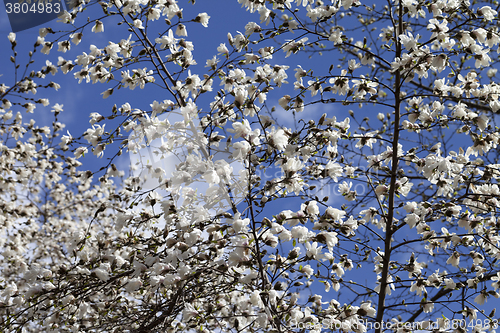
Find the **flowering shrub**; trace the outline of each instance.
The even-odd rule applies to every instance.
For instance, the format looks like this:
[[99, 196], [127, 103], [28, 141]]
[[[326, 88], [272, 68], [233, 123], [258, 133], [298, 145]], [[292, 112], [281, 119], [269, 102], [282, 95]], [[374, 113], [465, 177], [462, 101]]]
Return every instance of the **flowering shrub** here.
[[[325, 322], [331, 330], [365, 332], [370, 326], [380, 333], [389, 321], [403, 330], [406, 323], [423, 322], [433, 329], [445, 331], [452, 320], [466, 319], [477, 324], [474, 331], [493, 329], [497, 319], [487, 302], [499, 296], [499, 168], [497, 113], [500, 109], [500, 87], [496, 82], [499, 36], [493, 2], [461, 0], [398, 1], [237, 0], [255, 19], [238, 32], [229, 32], [226, 43], [216, 43], [208, 60], [195, 59], [195, 44], [187, 39], [193, 25], [210, 26], [210, 13], [184, 10], [177, 0], [108, 1], [85, 0], [60, 17], [70, 31], [58, 32], [42, 27], [29, 60], [36, 51], [48, 56], [58, 53], [57, 64], [47, 59], [42, 67], [17, 77], [13, 86], [1, 85], [0, 202], [1, 249], [0, 256], [1, 287], [0, 326], [5, 331], [32, 332], [256, 332], [321, 331]], [[35, 113], [38, 105], [51, 106], [49, 99], [35, 97], [47, 89], [60, 89], [58, 82], [47, 82], [48, 76], [71, 75], [81, 84], [100, 83], [104, 99], [127, 89], [145, 91], [146, 106], [131, 105], [127, 99], [110, 110], [90, 113], [90, 128], [74, 138], [59, 119], [64, 105], [52, 104], [53, 125], [40, 127], [21, 112]], [[155, 139], [153, 157], [183, 149], [187, 152], [180, 161], [168, 165], [132, 163], [140, 171], [121, 170], [115, 158], [147, 147]], [[107, 32], [107, 21], [127, 28], [130, 37], [82, 50], [86, 37]], [[105, 162], [98, 172], [81, 162], [91, 153]], [[84, 9], [99, 3], [103, 14], [87, 18]], [[16, 35], [11, 32], [12, 62], [18, 66]], [[202, 194], [192, 184], [196, 176], [209, 186]], [[329, 105], [328, 112], [316, 117], [311, 110], [320, 105]], [[296, 121], [293, 127], [283, 125], [278, 113]], [[225, 152], [225, 159], [215, 159], [212, 148]], [[195, 72], [196, 62], [206, 62], [205, 72]], [[64, 53], [77, 49], [79, 56], [66, 60]], [[180, 120], [170, 121], [165, 116], [179, 111]], [[232, 160], [243, 166], [236, 174]]]

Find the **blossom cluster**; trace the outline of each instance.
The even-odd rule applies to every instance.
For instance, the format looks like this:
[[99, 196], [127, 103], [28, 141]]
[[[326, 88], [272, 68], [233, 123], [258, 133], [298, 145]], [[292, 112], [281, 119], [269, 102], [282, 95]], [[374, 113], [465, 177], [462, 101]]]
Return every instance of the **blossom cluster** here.
[[[496, 68], [500, 38], [493, 7], [464, 0], [390, 1], [382, 6], [377, 1], [237, 0], [255, 19], [213, 46], [203, 68], [196, 66], [202, 54], [188, 38], [196, 25], [208, 30], [212, 13], [195, 11], [175, 0], [99, 1], [104, 16], [78, 20], [95, 1], [83, 1], [59, 18], [71, 28], [65, 33], [42, 27], [33, 46], [44, 59], [40, 68], [24, 74], [10, 86], [0, 85], [0, 209], [0, 272], [0, 328], [7, 330], [172, 332], [195, 329], [201, 332], [258, 331], [284, 332], [295, 328], [319, 332], [325, 322], [345, 331], [366, 332], [370, 323], [381, 325], [386, 318], [404, 317], [393, 323], [412, 322], [441, 313], [445, 316], [427, 324], [442, 328], [447, 317], [460, 315], [472, 321], [493, 320], [482, 311], [488, 299], [500, 297], [498, 200], [500, 172], [497, 150], [500, 136], [496, 123], [500, 107]], [[125, 98], [118, 106], [89, 114], [89, 126], [80, 134], [67, 130], [60, 119], [66, 106], [37, 97], [49, 88], [57, 92], [62, 86], [49, 80], [67, 74], [83, 85], [90, 83], [103, 86], [102, 98]], [[113, 18], [128, 31], [103, 45], [87, 38], [95, 34], [105, 35]], [[49, 106], [53, 126], [39, 126], [29, 115]], [[129, 171], [117, 162], [124, 153], [136, 154]], [[330, 198], [316, 188], [335, 185], [338, 196]], [[13, 52], [12, 61], [17, 67], [16, 34], [7, 36]], [[262, 178], [259, 170], [276, 170], [273, 177]], [[305, 62], [303, 57], [325, 58], [329, 60]], [[141, 100], [127, 100], [141, 89]], [[196, 182], [208, 185], [203, 192]]]

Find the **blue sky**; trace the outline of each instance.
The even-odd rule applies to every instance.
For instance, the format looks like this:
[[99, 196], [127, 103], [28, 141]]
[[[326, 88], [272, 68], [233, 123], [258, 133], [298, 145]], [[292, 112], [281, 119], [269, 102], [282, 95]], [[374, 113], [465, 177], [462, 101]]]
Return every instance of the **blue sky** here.
[[[160, 101], [169, 97], [164, 91], [150, 87], [146, 91], [137, 88], [133, 91], [123, 89], [116, 92], [107, 99], [102, 99], [101, 93], [108, 87], [101, 84], [78, 84], [71, 74], [64, 76], [60, 72], [54, 79], [62, 86], [58, 92], [40, 89], [37, 98], [48, 97], [51, 103], [49, 107], [38, 106], [33, 116], [39, 124], [50, 124], [52, 120], [51, 106], [57, 103], [64, 105], [64, 111], [58, 118], [67, 125], [66, 129], [74, 136], [78, 136], [90, 126], [88, 122], [90, 113], [98, 112], [104, 115], [110, 114], [114, 103], [119, 107], [127, 101], [135, 108], [150, 109], [149, 104], [156, 100]], [[205, 61], [217, 53], [216, 49], [219, 43], [227, 43], [227, 33], [231, 32], [234, 36], [237, 31], [245, 31], [244, 25], [249, 21], [259, 22], [259, 15], [246, 12], [235, 0], [204, 1], [198, 0], [195, 6], [184, 4], [185, 17], [193, 17], [200, 12], [206, 12], [211, 16], [208, 29], [196, 24], [188, 25], [188, 39], [195, 45], [194, 55], [199, 64], [192, 67], [191, 72], [202, 75], [205, 71]], [[57, 64], [57, 56], [62, 56], [67, 59], [75, 59], [78, 51], [88, 51], [88, 45], [93, 44], [103, 48], [111, 38], [116, 42], [123, 38], [127, 38], [128, 34], [123, 28], [105, 22], [105, 33], [94, 34], [87, 29], [81, 45], [64, 54], [58, 52], [55, 46], [48, 57], [38, 52], [34, 56], [35, 63], [32, 69], [39, 69], [47, 59]], [[7, 36], [10, 29], [6, 12], [2, 9], [0, 15], [0, 75], [0, 81], [11, 86], [13, 81], [13, 69], [9, 59], [12, 54]], [[293, 63], [301, 62], [304, 68], [328, 69], [331, 57], [315, 57], [312, 62], [306, 56], [285, 58], [285, 54], [281, 51], [273, 58], [272, 63], [290, 65], [288, 82], [293, 82]], [[296, 115], [306, 120], [319, 118], [322, 113], [327, 112], [329, 117], [334, 115], [343, 120], [348, 114], [348, 108], [335, 105], [318, 103], [310, 106], [303, 113]], [[17, 33], [19, 63], [23, 66], [27, 59], [27, 53], [32, 47], [39, 33], [40, 27], [36, 27]], [[286, 112], [278, 106], [276, 113], [282, 125], [292, 127], [296, 124], [289, 112]], [[95, 159], [90, 152], [83, 160], [85, 164], [95, 171], [106, 162], [106, 154], [104, 160]], [[298, 200], [278, 200], [279, 209], [298, 210]], [[329, 204], [339, 206], [346, 201], [336, 193], [331, 191]], [[45, 26], [50, 26], [55, 30], [66, 29], [66, 25], [50, 20]], [[380, 110], [368, 107], [362, 110], [375, 121], [375, 116]], [[128, 153], [119, 158], [117, 165], [126, 166], [129, 162]], [[207, 110], [209, 99], [202, 99], [197, 107]], [[269, 106], [277, 105], [277, 95], [270, 95]], [[354, 278], [360, 273], [354, 270], [345, 276]], [[410, 257], [409, 253], [398, 258], [403, 261]], [[113, 128], [113, 122], [105, 126], [108, 130]], [[294, 86], [290, 85], [283, 91], [292, 90]], [[276, 213], [275, 207], [265, 212]], [[374, 286], [376, 281], [370, 281], [369, 285]], [[53, 78], [49, 75], [46, 80], [47, 82]], [[214, 90], [218, 89], [218, 83], [215, 83]], [[324, 295], [324, 300], [328, 300], [328, 295]], [[91, 9], [88, 15], [93, 15]], [[24, 113], [25, 117], [32, 116]]]

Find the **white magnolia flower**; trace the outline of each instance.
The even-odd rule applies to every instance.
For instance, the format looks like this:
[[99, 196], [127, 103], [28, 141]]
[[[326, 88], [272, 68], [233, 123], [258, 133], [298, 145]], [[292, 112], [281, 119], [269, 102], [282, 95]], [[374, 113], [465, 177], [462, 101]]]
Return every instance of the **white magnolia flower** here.
[[185, 37], [187, 37], [188, 36], [187, 31], [185, 25], [181, 24], [180, 23], [177, 27], [175, 34], [178, 36]]
[[496, 276], [493, 276], [490, 280], [495, 282], [491, 283], [491, 286], [496, 289], [495, 290], [500, 288], [500, 272], [497, 272]]
[[432, 311], [434, 308], [434, 303], [430, 302], [426, 302], [422, 303], [422, 305], [424, 313], [428, 313], [432, 312]]
[[142, 283], [141, 279], [137, 278], [132, 278], [134, 279], [130, 279], [125, 286], [125, 290], [128, 292], [132, 292], [137, 290], [142, 287]]
[[207, 27], [208, 27], [208, 24], [210, 17], [206, 12], [205, 12], [198, 14], [198, 16], [193, 20], [196, 22], [198, 22], [202, 24], [202, 26]]
[[332, 207], [328, 207], [325, 212], [325, 214], [337, 222], [341, 222], [344, 217], [346, 214], [346, 212], [342, 210], [337, 209]]
[[142, 23], [142, 20], [137, 19], [136, 18], [133, 22], [134, 27], [140, 29], [144, 29], [144, 27]]
[[292, 237], [299, 240], [299, 241], [303, 241], [307, 238], [309, 233], [309, 229], [303, 226], [294, 226], [291, 231]]
[[306, 214], [314, 215], [318, 215], [319, 213], [319, 208], [316, 201], [310, 201], [307, 206], [305, 210], [308, 213]]
[[203, 174], [203, 177], [210, 185], [215, 184], [219, 184], [220, 180], [220, 178], [216, 171], [214, 170], [209, 170]]
[[490, 68], [489, 70], [488, 68], [487, 75], [490, 78], [494, 78], [492, 77], [496, 76], [496, 74], [498, 70], [497, 68]]
[[233, 158], [238, 159], [246, 159], [247, 154], [249, 153], [251, 149], [251, 145], [246, 141], [240, 141], [233, 144], [233, 152], [232, 154]]
[[42, 46], [41, 52], [48, 55], [49, 54], [51, 49], [52, 49], [53, 43], [49, 42], [45, 42], [43, 48]]
[[329, 251], [332, 251], [333, 249], [338, 243], [337, 233], [335, 232], [331, 232], [323, 231], [318, 234], [318, 237], [324, 237]]
[[102, 263], [98, 268], [94, 269], [94, 272], [99, 279], [103, 281], [108, 281], [109, 279], [110, 264], [108, 263]]
[[416, 226], [419, 222], [420, 221], [420, 217], [416, 214], [413, 213], [409, 214], [408, 214], [404, 220], [404, 222], [410, 226], [410, 228], [412, 228]]
[[278, 103], [283, 109], [288, 110], [289, 108], [288, 104], [291, 100], [291, 97], [288, 95], [286, 95], [279, 99]]
[[183, 313], [182, 320], [183, 322], [187, 322], [192, 318], [198, 316], [199, 313], [198, 312], [191, 304], [187, 303], [186, 303], [182, 315]]
[[307, 256], [314, 259], [319, 260], [323, 257], [321, 252], [322, 248], [322, 246], [319, 246], [318, 248], [318, 244], [317, 242], [313, 242], [313, 243], [308, 242], [305, 244], [306, 250], [307, 248], [306, 256]]
[[254, 33], [259, 32], [261, 31], [261, 27], [256, 23], [254, 22], [250, 22], [245, 25], [245, 36], [249, 36], [253, 34]]
[[57, 114], [63, 111], [63, 105], [58, 103], [56, 103], [52, 108], [51, 112], [55, 112]]
[[158, 20], [160, 18], [161, 14], [161, 10], [157, 8], [150, 8], [148, 11], [147, 16], [148, 20], [153, 20], [151, 21]]
[[417, 42], [420, 37], [420, 35], [417, 35], [415, 38], [411, 32], [407, 32], [407, 35], [400, 35], [399, 37], [404, 46], [407, 50], [413, 52], [418, 50]]
[[454, 252], [448, 259], [446, 262], [448, 264], [450, 264], [455, 267], [458, 267], [460, 260], [460, 254], [458, 252]]
[[327, 171], [329, 177], [330, 177], [336, 182], [338, 181], [338, 177], [341, 177], [343, 174], [343, 167], [339, 164], [333, 161], [329, 161], [325, 167], [325, 168]]
[[287, 144], [288, 144], [288, 137], [285, 133], [283, 129], [280, 129], [273, 134], [272, 135], [272, 140], [274, 144], [279, 150], [283, 150], [285, 149]]
[[95, 24], [92, 28], [91, 31], [96, 33], [103, 32], [104, 32], [104, 26], [102, 22], [98, 20], [96, 20]]
[[16, 34], [12, 32], [10, 32], [8, 36], [9, 41], [12, 43], [14, 43], [16, 38]]
[[232, 225], [235, 232], [238, 233], [246, 231], [249, 224], [250, 224], [250, 220], [249, 218], [241, 219], [239, 218], [235, 220], [234, 221]]
[[298, 270], [302, 273], [306, 274], [307, 278], [309, 278], [313, 273], [314, 275], [314, 270], [312, 269], [310, 265], [305, 265], [307, 266], [304, 266], [300, 269]]
[[383, 197], [388, 191], [388, 187], [384, 185], [379, 185], [375, 188], [375, 192], [377, 195], [378, 196], [383, 198]]
[[452, 278], [446, 278], [444, 281], [445, 284], [447, 289], [454, 289], [456, 288], [456, 284], [453, 280]]
[[258, 306], [256, 307], [262, 308], [264, 307], [261, 296], [260, 295], [261, 292], [259, 290], [255, 290], [252, 294], [250, 298], [250, 301], [253, 306]]
[[225, 44], [223, 43], [222, 42], [219, 46], [218, 48], [217, 46], [217, 52], [218, 50], [219, 54], [224, 54], [222, 55], [228, 56], [229, 52], [229, 51]]
[[410, 290], [410, 292], [415, 292], [419, 297], [420, 295], [421, 297], [422, 293], [426, 293], [426, 285], [425, 280], [421, 279], [418, 279], [412, 283]]
[[490, 6], [484, 6], [477, 10], [477, 12], [478, 14], [483, 16], [486, 20], [490, 21], [494, 20], [497, 16], [497, 11], [493, 10]]
[[232, 125], [233, 129], [229, 129], [228, 131], [234, 133], [235, 133], [234, 139], [235, 138], [239, 138], [240, 137], [247, 138], [248, 136], [252, 131], [248, 120], [247, 119], [243, 119], [242, 123], [238, 122], [234, 122]]
[[336, 263], [332, 264], [332, 272], [336, 274], [338, 277], [342, 277], [344, 274], [345, 273], [343, 269], [339, 263]]
[[328, 37], [329, 41], [330, 41], [334, 43], [334, 45], [342, 44], [343, 40], [342, 39], [342, 31], [339, 29], [334, 29], [330, 34], [329, 39]]
[[16, 284], [12, 282], [10, 282], [4, 289], [1, 295], [3, 297], [9, 298], [15, 294], [17, 293], [18, 289]]
[[[361, 304], [360, 309], [364, 310], [364, 316], [373, 317], [375, 317], [376, 313], [376, 309], [372, 307], [370, 302], [366, 302]], [[360, 313], [359, 309], [358, 311], [358, 315]]]
[[75, 33], [70, 35], [71, 40], [73, 43], [73, 44], [77, 45], [81, 42], [83, 35], [80, 31], [79, 33]]
[[484, 304], [487, 300], [487, 296], [488, 296], [487, 292], [484, 290], [483, 290], [475, 297], [474, 302], [480, 305], [484, 305]]

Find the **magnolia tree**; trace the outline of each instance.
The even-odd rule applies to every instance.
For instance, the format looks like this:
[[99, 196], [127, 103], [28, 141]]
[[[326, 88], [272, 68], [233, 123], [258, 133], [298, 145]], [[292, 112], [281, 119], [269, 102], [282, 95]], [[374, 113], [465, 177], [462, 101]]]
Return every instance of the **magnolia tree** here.
[[[89, 18], [84, 10], [97, 2], [80, 0], [73, 10], [60, 16], [68, 31], [42, 28], [26, 66], [18, 62], [16, 34], [9, 34], [16, 79], [0, 86], [1, 106], [1, 288], [0, 327], [7, 332], [232, 332], [409, 331], [417, 330], [490, 332], [498, 326], [493, 304], [500, 295], [498, 196], [498, 113], [500, 88], [495, 79], [499, 42], [496, 1], [443, 0], [379, 1], [349, 0], [238, 0], [256, 18], [239, 32], [231, 31], [226, 42], [214, 44], [212, 54], [200, 60], [187, 32], [195, 25], [208, 26], [211, 13], [196, 13], [196, 5], [169, 0], [99, 2], [102, 13]], [[118, 100], [112, 109], [90, 114], [90, 128], [73, 138], [58, 119], [62, 106], [38, 95], [60, 86], [48, 78], [71, 74], [80, 84], [101, 83], [104, 98]], [[65, 52], [85, 46], [84, 40], [120, 23], [125, 37], [81, 49], [77, 58], [66, 59]], [[34, 113], [39, 105], [53, 107], [53, 126], [40, 127], [23, 112]], [[132, 105], [123, 90], [141, 88], [142, 104]], [[100, 169], [85, 164], [85, 153], [99, 157]], [[120, 170], [118, 159], [131, 154], [131, 169]], [[329, 111], [313, 120], [311, 109]], [[294, 126], [283, 126], [283, 117], [296, 119]], [[43, 68], [34, 68], [46, 56]], [[204, 73], [196, 63], [206, 63]], [[49, 61], [57, 53], [57, 63]]]

